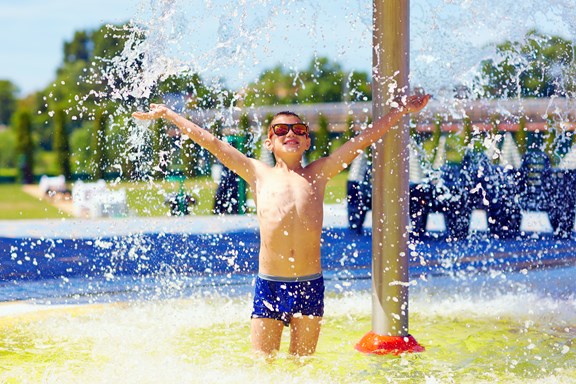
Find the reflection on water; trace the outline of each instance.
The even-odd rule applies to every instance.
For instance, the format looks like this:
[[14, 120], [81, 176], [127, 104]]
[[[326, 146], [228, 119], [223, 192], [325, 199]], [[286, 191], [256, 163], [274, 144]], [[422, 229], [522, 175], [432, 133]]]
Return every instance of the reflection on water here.
[[54, 306], [19, 302], [0, 305], [0, 355], [2, 359], [0, 381], [64, 383], [72, 382], [95, 383], [109, 382], [142, 383], [270, 382], [274, 380], [304, 383], [330, 382], [347, 383], [417, 382], [428, 383], [474, 382], [573, 382], [576, 378], [574, 344], [576, 332], [575, 267], [526, 272], [482, 274], [466, 280], [446, 276], [415, 279], [411, 292], [411, 332], [426, 349], [425, 353], [400, 357], [365, 356], [355, 351], [353, 346], [370, 328], [371, 305], [368, 279], [329, 280], [325, 320], [317, 355], [304, 361], [294, 361], [286, 356], [287, 345], [283, 345], [279, 358], [272, 364], [255, 361], [249, 351], [250, 279], [224, 289], [214, 289], [219, 285], [190, 287], [181, 297], [161, 300], [135, 300], [105, 304]]

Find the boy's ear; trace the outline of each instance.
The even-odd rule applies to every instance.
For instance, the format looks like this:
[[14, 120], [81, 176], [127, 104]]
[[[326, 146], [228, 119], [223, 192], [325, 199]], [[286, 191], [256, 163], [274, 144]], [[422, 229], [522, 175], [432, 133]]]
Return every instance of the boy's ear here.
[[308, 150], [310, 148], [311, 144], [311, 139], [309, 135], [308, 135], [306, 139], [306, 150]]
[[272, 151], [273, 147], [272, 142], [270, 138], [267, 138], [264, 142], [264, 144], [265, 148], [269, 150], [270, 151]]

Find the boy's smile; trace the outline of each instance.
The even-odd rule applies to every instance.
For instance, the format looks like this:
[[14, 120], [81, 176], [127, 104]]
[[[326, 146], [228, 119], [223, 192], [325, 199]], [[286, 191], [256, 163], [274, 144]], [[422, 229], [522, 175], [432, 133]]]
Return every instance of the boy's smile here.
[[299, 146], [300, 144], [300, 140], [298, 137], [290, 136], [285, 136], [283, 143], [286, 146]]
[[[289, 130], [287, 134], [279, 136], [270, 128], [268, 142], [270, 146], [269, 149], [273, 151], [281, 149], [281, 150], [289, 152], [303, 152], [308, 149], [310, 140], [308, 135], [296, 135], [292, 129]], [[299, 118], [289, 115], [279, 115], [273, 122], [273, 124], [285, 124], [289, 125], [300, 124], [303, 122]]]

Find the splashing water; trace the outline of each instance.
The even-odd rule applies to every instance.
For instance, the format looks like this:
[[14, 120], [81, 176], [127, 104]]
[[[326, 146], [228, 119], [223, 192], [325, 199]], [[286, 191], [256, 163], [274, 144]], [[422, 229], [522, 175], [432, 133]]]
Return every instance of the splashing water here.
[[[101, 96], [121, 101], [116, 115], [126, 115], [136, 109], [146, 108], [159, 83], [172, 76], [199, 74], [209, 85], [210, 90], [216, 96], [212, 108], [219, 111], [217, 115], [229, 126], [237, 125], [233, 115], [242, 101], [243, 89], [265, 69], [280, 63], [292, 71], [295, 83], [299, 81], [299, 71], [311, 57], [327, 55], [353, 69], [369, 71], [371, 63], [371, 4], [348, 0], [339, 1], [327, 9], [313, 3], [291, 0], [277, 2], [262, 0], [247, 0], [235, 2], [212, 1], [192, 4], [176, 0], [158, 0], [141, 3], [140, 11], [124, 29], [130, 35], [121, 54], [111, 59], [105, 73], [97, 71], [94, 76], [109, 85]], [[550, 1], [544, 11], [538, 2], [439, 1], [414, 2], [411, 13], [411, 81], [413, 87], [421, 87], [435, 96], [435, 100], [456, 118], [466, 117], [462, 105], [453, 89], [468, 89], [472, 96], [482, 96], [484, 84], [478, 82], [482, 61], [490, 59], [499, 64], [504, 58], [497, 51], [497, 45], [506, 40], [524, 42], [528, 31], [540, 27], [543, 32], [567, 37], [576, 35], [574, 21], [567, 17], [574, 8], [573, 1]], [[128, 139], [123, 143], [126, 154], [132, 161], [142, 157], [145, 150], [144, 142], [149, 142], [146, 129], [125, 120], [123, 129], [128, 128]], [[190, 99], [189, 94], [172, 101], [179, 111], [184, 111]], [[525, 59], [524, 54], [518, 50], [511, 59], [521, 64]], [[158, 165], [145, 162], [139, 164], [143, 168], [140, 173]], [[561, 76], [572, 76], [567, 67], [558, 69]], [[573, 92], [566, 81], [558, 80], [567, 93]], [[499, 110], [503, 115], [519, 112], [503, 109]], [[227, 82], [231, 85], [233, 90], [227, 89]]]
[[[347, 289], [345, 294], [330, 294], [327, 303], [327, 317], [317, 355], [308, 361], [296, 362], [282, 358], [272, 365], [256, 363], [249, 354], [248, 323], [250, 300], [247, 295], [221, 295], [210, 292], [193, 294], [187, 299], [76, 307], [40, 312], [35, 305], [30, 313], [0, 318], [0, 350], [9, 351], [2, 359], [0, 379], [43, 382], [258, 382], [278, 379], [290, 382], [392, 382], [404, 380], [429, 383], [448, 382], [574, 382], [574, 333], [576, 329], [574, 287], [569, 284], [574, 268], [561, 270], [512, 275], [498, 273], [484, 277], [489, 283], [476, 285], [474, 279], [421, 281], [412, 294], [412, 331], [427, 348], [425, 354], [394, 359], [365, 357], [352, 351], [354, 343], [367, 331], [370, 294]], [[164, 168], [149, 156], [150, 124], [136, 124], [126, 115], [147, 105], [162, 79], [193, 72], [207, 79], [216, 98], [213, 106], [227, 124], [236, 123], [232, 117], [242, 98], [242, 88], [255, 79], [260, 71], [279, 62], [293, 71], [294, 82], [299, 82], [299, 69], [311, 57], [333, 52], [352, 69], [370, 70], [371, 62], [371, 4], [351, 0], [336, 2], [327, 9], [313, 2], [250, 0], [234, 2], [214, 1], [192, 4], [176, 0], [145, 1], [138, 16], [122, 29], [130, 34], [122, 54], [111, 59], [107, 72], [96, 72], [94, 82], [105, 82], [107, 91], [88, 96], [119, 101], [111, 119], [127, 139], [120, 141], [125, 157], [138, 164], [136, 172], [154, 188], [148, 170]], [[574, 15], [574, 1], [555, 0], [543, 5], [534, 1], [515, 2], [473, 1], [413, 1], [411, 26], [412, 42], [412, 84], [434, 94], [438, 102], [460, 119], [463, 113], [452, 89], [459, 84], [469, 88], [474, 96], [482, 93], [475, 83], [483, 59], [503, 60], [495, 50], [502, 36], [511, 41], [524, 41], [527, 30], [540, 25], [548, 32], [575, 37], [576, 23], [565, 15]], [[118, 250], [118, 258], [138, 258], [147, 246], [136, 235]], [[546, 285], [524, 290], [545, 273], [563, 275], [558, 280], [546, 279]], [[513, 291], [495, 283], [519, 279]], [[178, 292], [181, 280], [168, 278], [165, 283]], [[173, 103], [184, 111], [190, 94]], [[139, 281], [135, 289], [146, 290], [146, 282]], [[556, 284], [561, 293], [546, 292]], [[175, 156], [176, 148], [168, 149], [168, 157]], [[342, 19], [332, 9], [344, 10]], [[22, 311], [28, 310], [27, 304], [17, 304]], [[236, 91], [225, 89], [228, 81]], [[119, 158], [112, 166], [122, 168]], [[520, 53], [514, 58], [522, 64]]]
[[458, 287], [448, 280], [420, 282], [413, 289], [411, 308], [411, 330], [427, 349], [425, 353], [397, 358], [364, 356], [354, 350], [354, 345], [368, 329], [370, 308], [370, 294], [362, 288], [340, 295], [329, 294], [326, 303], [326, 314], [318, 350], [314, 357], [297, 361], [286, 356], [288, 334], [284, 336], [280, 354], [274, 363], [266, 363], [253, 359], [249, 350], [249, 295], [222, 296], [213, 294], [197, 295], [185, 299], [73, 307], [31, 307], [26, 304], [8, 304], [0, 307], [5, 316], [0, 317], [0, 348], [4, 351], [0, 379], [9, 381], [58, 383], [79, 382], [93, 383], [115, 381], [128, 383], [229, 382], [233, 383], [267, 382], [280, 379], [292, 382], [380, 383], [406, 381], [422, 383], [477, 382], [545, 383], [572, 382], [576, 377], [574, 368], [575, 304], [574, 295], [548, 290], [542, 281], [567, 283], [574, 271], [570, 270], [548, 270], [507, 280], [485, 276], [481, 282], [467, 282]]
[[[299, 73], [312, 57], [326, 56], [343, 63], [344, 69], [370, 71], [372, 50], [371, 45], [372, 3], [353, 0], [339, 0], [326, 8], [312, 2], [293, 0], [274, 1], [264, 0], [189, 2], [177, 0], [142, 1], [138, 12], [128, 25], [110, 28], [109, 37], [118, 34], [128, 36], [120, 55], [102, 61], [107, 65], [102, 70], [97, 61], [85, 81], [89, 84], [105, 84], [105, 90], [94, 90], [84, 97], [76, 96], [79, 115], [95, 113], [86, 109], [86, 99], [117, 100], [109, 123], [126, 138], [106, 145], [119, 147], [121, 155], [109, 167], [115, 169], [124, 168], [120, 160], [128, 159], [137, 166], [136, 179], [159, 167], [158, 161], [149, 156], [150, 129], [134, 123], [128, 116], [136, 109], [145, 109], [150, 102], [159, 100], [158, 87], [161, 82], [174, 76], [199, 75], [212, 93], [210, 108], [218, 112], [201, 122], [208, 127], [218, 120], [231, 127], [239, 125], [234, 113], [241, 107], [246, 88], [264, 70], [279, 64], [291, 71], [295, 84], [300, 82]], [[467, 116], [459, 92], [464, 90], [472, 99], [484, 95], [486, 85], [481, 79], [482, 62], [492, 60], [496, 65], [506, 60], [526, 67], [526, 53], [518, 49], [503, 56], [496, 46], [506, 41], [526, 43], [528, 30], [536, 29], [548, 34], [569, 38], [576, 35], [575, 21], [568, 17], [575, 9], [571, 0], [557, 0], [547, 3], [546, 10], [536, 1], [514, 2], [429, 0], [412, 4], [411, 15], [411, 82], [413, 88], [422, 88], [431, 93], [447, 114], [446, 118], [462, 119]], [[563, 66], [543, 69], [555, 77], [559, 92], [570, 98], [574, 91], [572, 62]], [[190, 80], [187, 92], [162, 100], [181, 112], [189, 113], [199, 85]], [[498, 113], [511, 119], [524, 111], [502, 105]], [[179, 155], [171, 148], [168, 158], [173, 159]], [[259, 130], [251, 142], [256, 143], [261, 139]], [[260, 126], [263, 122], [255, 121], [253, 126]]]

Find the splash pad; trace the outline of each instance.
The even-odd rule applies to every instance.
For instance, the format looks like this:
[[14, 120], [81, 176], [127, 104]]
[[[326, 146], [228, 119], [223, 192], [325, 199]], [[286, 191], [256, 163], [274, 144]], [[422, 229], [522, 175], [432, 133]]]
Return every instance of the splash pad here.
[[[124, 302], [102, 305], [60, 306], [25, 303], [3, 304], [0, 308], [5, 315], [0, 318], [0, 345], [4, 352], [1, 379], [25, 382], [102, 382], [119, 380], [130, 383], [177, 382], [258, 382], [281, 378], [307, 383], [323, 380], [327, 382], [366, 383], [396, 382], [409, 379], [413, 382], [495, 382], [571, 382], [574, 378], [574, 297], [569, 294], [574, 268], [532, 271], [528, 274], [481, 275], [475, 283], [456, 284], [451, 278], [435, 277], [411, 287], [411, 328], [426, 347], [425, 354], [369, 357], [354, 351], [354, 344], [366, 333], [370, 310], [369, 284], [367, 280], [339, 281], [350, 285], [343, 294], [333, 284], [329, 288], [326, 304], [327, 312], [317, 353], [310, 359], [296, 362], [285, 356], [287, 345], [283, 344], [278, 358], [273, 364], [254, 361], [248, 345], [250, 294], [190, 293], [187, 298]], [[547, 291], [546, 286], [562, 285], [562, 292]], [[209, 348], [216, 340], [220, 348]]]
[[[412, 330], [427, 349], [425, 354], [395, 358], [370, 358], [353, 352], [353, 344], [367, 331], [357, 326], [368, 323], [367, 262], [359, 263], [363, 256], [360, 240], [353, 240], [333, 225], [325, 234], [336, 242], [325, 242], [328, 247], [339, 246], [347, 251], [325, 254], [327, 273], [333, 273], [327, 305], [327, 317], [318, 353], [302, 363], [280, 358], [274, 365], [261, 365], [249, 356], [247, 334], [249, 281], [236, 283], [230, 280], [243, 271], [248, 281], [254, 264], [240, 258], [238, 251], [210, 257], [198, 254], [200, 271], [194, 270], [191, 262], [183, 266], [176, 244], [166, 233], [131, 235], [124, 238], [114, 235], [72, 240], [58, 239], [48, 246], [50, 239], [28, 238], [23, 241], [6, 240], [15, 272], [39, 282], [36, 264], [43, 266], [40, 274], [50, 271], [42, 258], [33, 257], [33, 251], [42, 251], [63, 281], [56, 284], [55, 292], [45, 295], [37, 301], [81, 302], [127, 300], [127, 303], [58, 308], [42, 312], [40, 306], [33, 307], [32, 314], [20, 313], [30, 309], [27, 304], [16, 304], [3, 319], [3, 344], [9, 352], [6, 367], [0, 373], [9, 380], [19, 377], [22, 381], [87, 382], [117, 381], [132, 382], [180, 382], [184, 381], [255, 382], [282, 379], [301, 382], [391, 382], [409, 379], [417, 382], [570, 381], [575, 377], [573, 368], [574, 306], [573, 267], [540, 270], [536, 267], [547, 263], [572, 265], [569, 256], [573, 247], [569, 240], [562, 243], [540, 235], [534, 242], [526, 241], [514, 251], [505, 247], [511, 243], [475, 237], [470, 243], [428, 243], [413, 252], [410, 284], [415, 283], [412, 292]], [[221, 55], [236, 64], [243, 62], [258, 33], [243, 34], [245, 40], [239, 45], [228, 28], [219, 34]], [[157, 49], [167, 38], [177, 40], [162, 24], [174, 20], [173, 2], [159, 2], [166, 10], [152, 27], [152, 43], [144, 48]], [[420, 59], [434, 64], [432, 72], [444, 77], [456, 74], [468, 75], [466, 65], [444, 65], [427, 45]], [[207, 240], [207, 246], [229, 244], [243, 242], [255, 232], [189, 236], [191, 244]], [[135, 83], [145, 92], [163, 70], [175, 73], [184, 67], [160, 65], [173, 62], [162, 56], [142, 73], [150, 75]], [[117, 259], [88, 258], [73, 250], [83, 249], [114, 250]], [[62, 297], [62, 289], [79, 281], [83, 288]], [[161, 248], [164, 243], [171, 252], [152, 255], [161, 259], [147, 258], [150, 250]], [[489, 2], [482, 2], [480, 8], [471, 10], [473, 20], [484, 9], [491, 9]], [[225, 349], [207, 351], [207, 345], [212, 345], [215, 337]], [[506, 11], [524, 10], [524, 5], [499, 5]], [[209, 274], [209, 280], [197, 284], [199, 271]], [[449, 31], [460, 37], [464, 36], [460, 26], [453, 26]], [[219, 68], [217, 60], [207, 60], [210, 64], [204, 72]], [[220, 25], [233, 25], [231, 17], [223, 17]], [[18, 282], [13, 289], [26, 291], [26, 283]], [[457, 56], [460, 45], [456, 43], [449, 51]], [[89, 273], [102, 273], [102, 284]], [[466, 12], [469, 3], [463, 1], [459, 10]], [[143, 275], [121, 274], [135, 269]], [[440, 17], [440, 23], [450, 25], [450, 19]], [[420, 68], [413, 72], [419, 74], [430, 74]], [[131, 143], [137, 147], [143, 143], [136, 140]], [[227, 271], [226, 267], [242, 269]]]
[[[36, 266], [42, 273], [61, 263], [54, 271], [63, 274], [53, 280], [35, 272], [23, 275], [29, 278], [1, 284], [0, 348], [4, 350], [0, 379], [18, 379], [22, 382], [104, 382], [118, 379], [127, 382], [258, 382], [280, 377], [305, 382], [394, 382], [408, 378], [415, 382], [487, 381], [568, 382], [573, 378], [575, 301], [573, 241], [555, 241], [551, 234], [540, 234], [527, 253], [530, 234], [514, 247], [482, 235], [461, 242], [427, 241], [411, 259], [411, 328], [427, 351], [415, 356], [368, 357], [355, 351], [355, 344], [367, 333], [370, 320], [370, 229], [359, 235], [347, 229], [344, 208], [327, 211], [323, 256], [327, 288], [326, 316], [317, 353], [311, 358], [296, 362], [286, 356], [287, 344], [283, 343], [279, 357], [274, 364], [255, 361], [249, 349], [249, 317], [255, 263], [253, 247], [258, 245], [252, 217], [170, 219], [171, 232], [160, 219], [164, 232], [160, 237], [151, 233], [136, 236], [119, 231], [117, 236], [76, 239], [9, 239], [15, 244], [23, 244], [33, 267], [34, 249], [43, 254], [42, 242], [60, 244], [51, 263]], [[99, 250], [98, 242], [108, 238], [125, 246], [124, 262], [118, 253], [116, 269], [98, 264], [102, 255], [94, 251], [92, 263], [86, 249]], [[144, 251], [161, 246], [161, 241], [181, 256], [170, 261], [164, 253]], [[145, 252], [149, 268], [138, 266], [138, 252]], [[214, 233], [194, 233], [193, 227], [218, 228]], [[565, 251], [560, 258], [558, 252], [545, 253], [563, 243]], [[97, 230], [101, 236], [109, 221], [103, 220]], [[485, 247], [500, 251], [486, 258]], [[197, 268], [184, 268], [181, 260], [187, 260]], [[43, 230], [54, 235], [54, 226], [46, 225]], [[81, 260], [83, 269], [68, 271]], [[28, 225], [29, 231], [37, 233], [41, 228]], [[221, 348], [206, 348], [217, 340]], [[233, 272], [233, 264], [246, 266]], [[547, 261], [556, 263], [556, 269], [546, 265]], [[130, 261], [130, 247], [136, 259]], [[182, 243], [182, 250], [172, 245]], [[235, 256], [235, 264], [227, 261]], [[90, 234], [86, 227], [80, 232]]]

